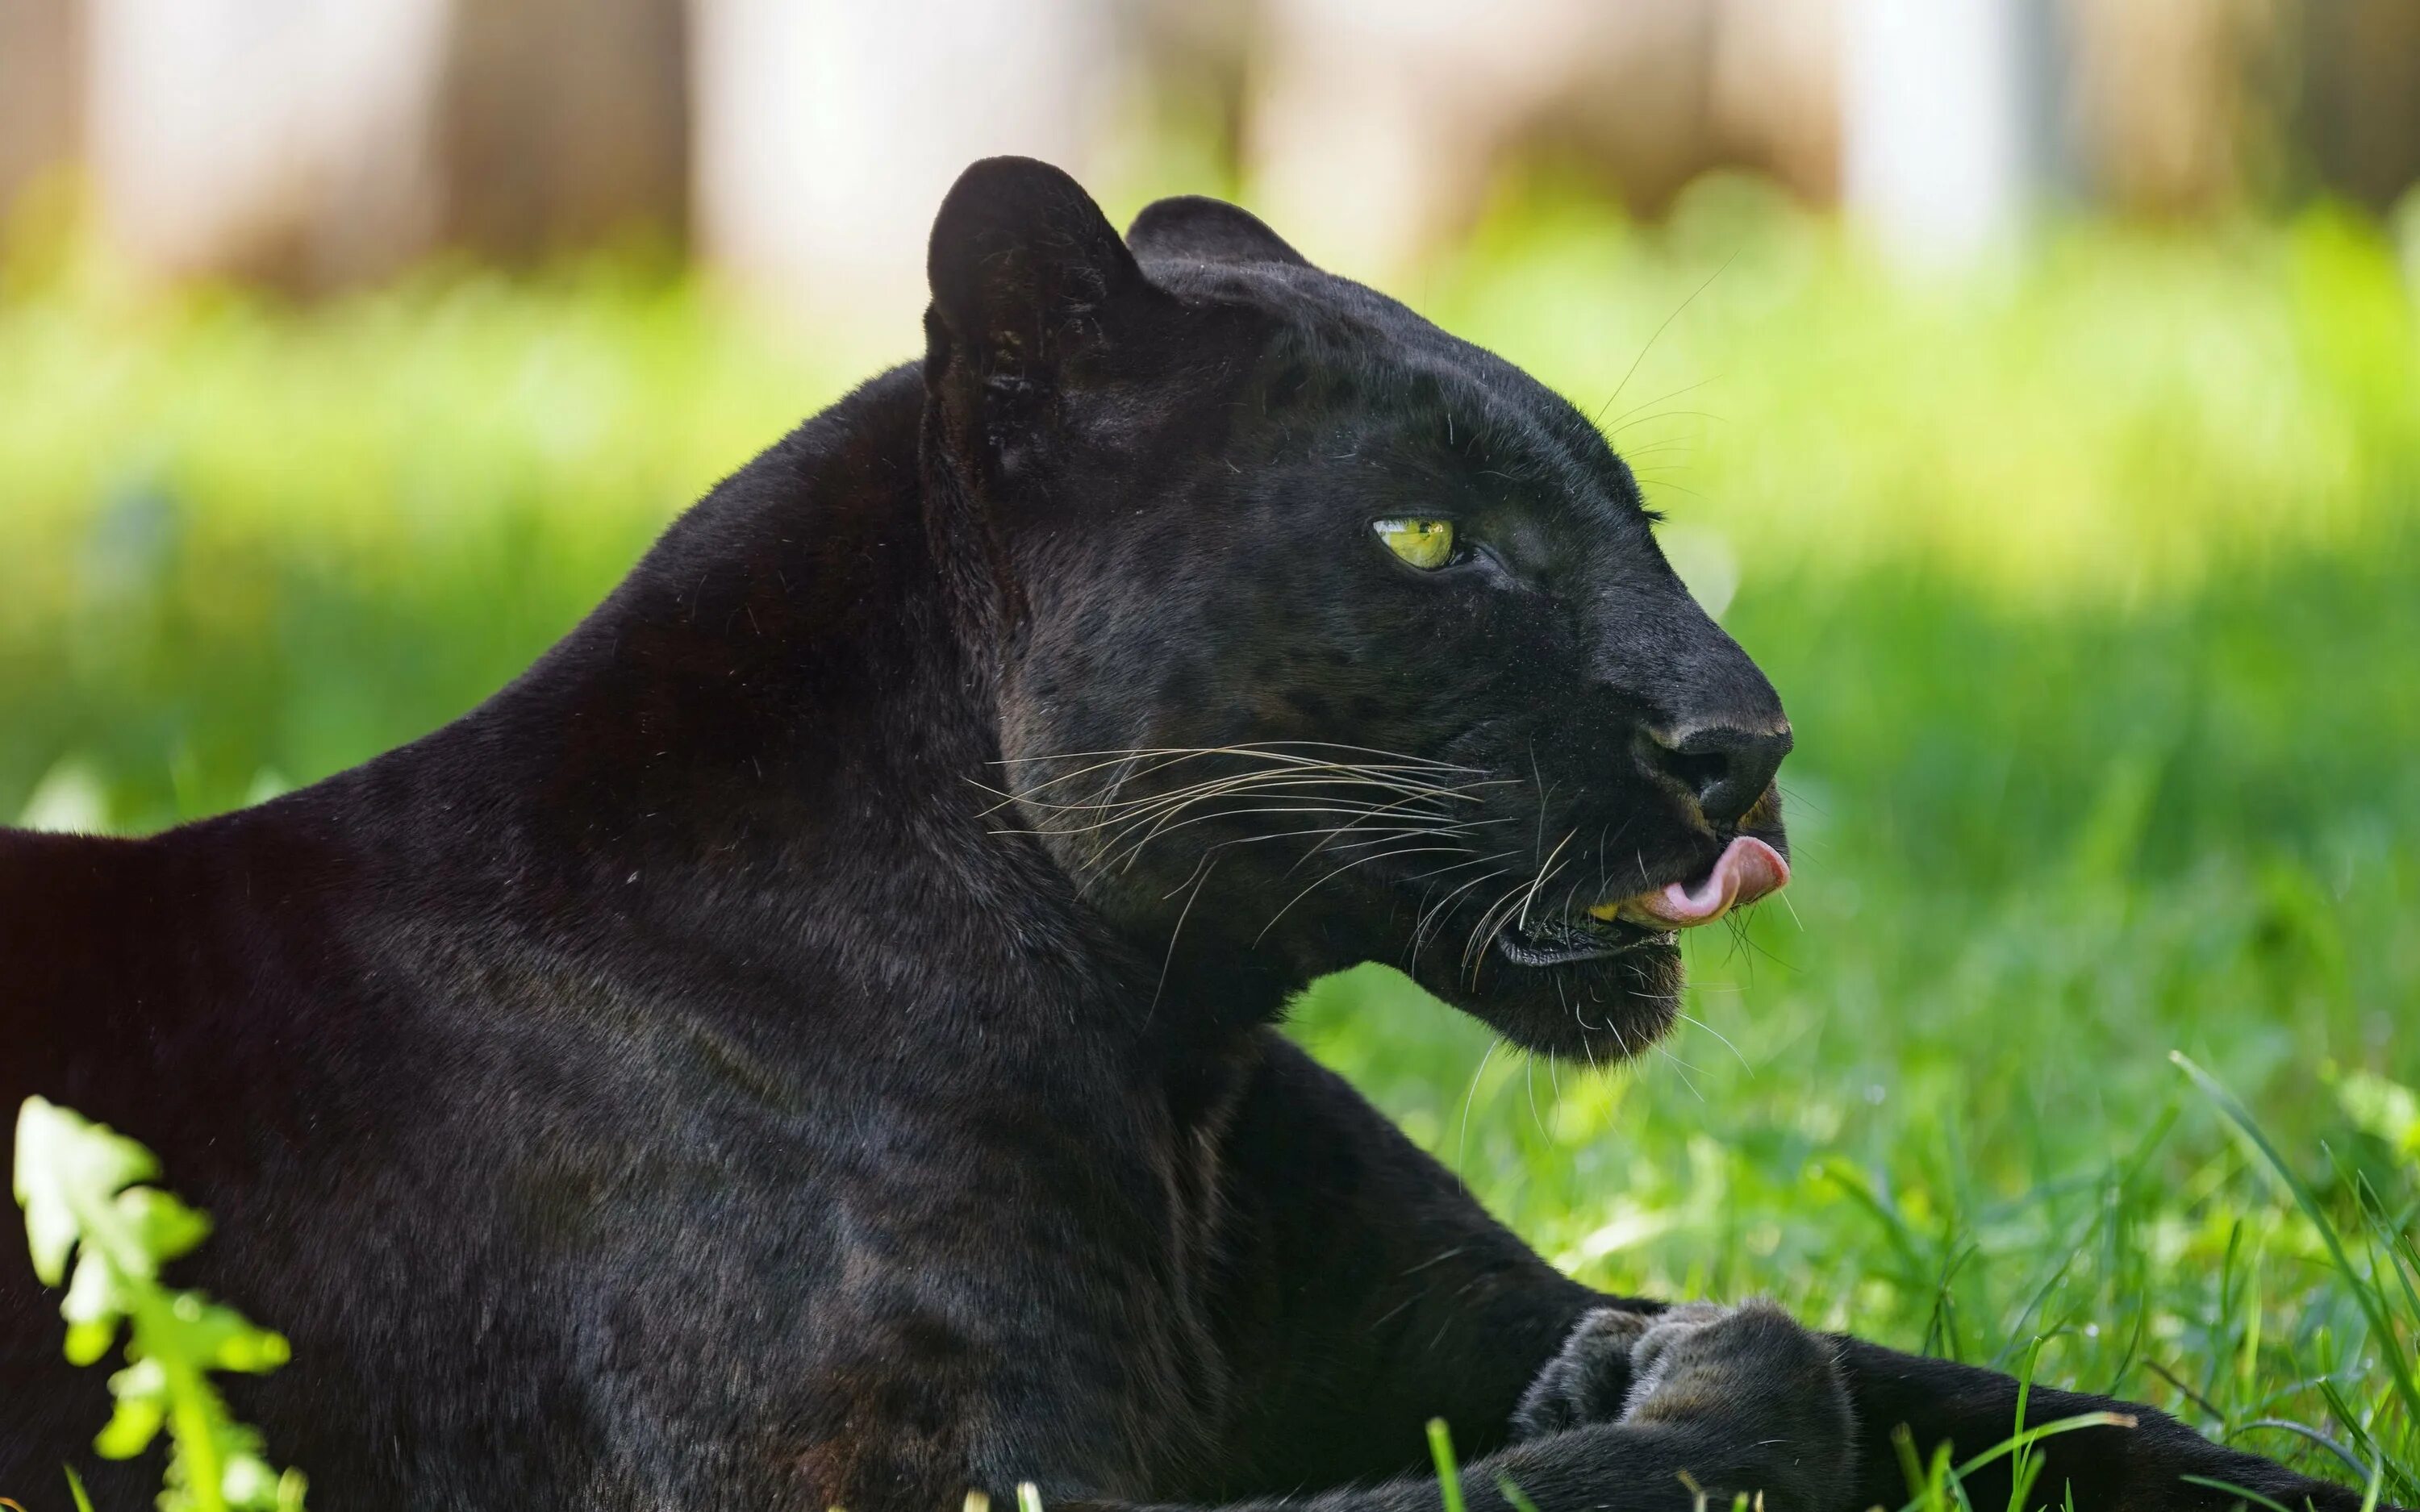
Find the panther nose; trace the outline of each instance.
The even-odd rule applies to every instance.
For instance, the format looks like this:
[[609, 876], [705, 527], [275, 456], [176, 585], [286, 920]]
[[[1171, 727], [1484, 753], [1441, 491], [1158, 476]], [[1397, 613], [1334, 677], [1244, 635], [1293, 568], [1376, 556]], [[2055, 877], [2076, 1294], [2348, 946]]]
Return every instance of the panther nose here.
[[1674, 783], [1694, 800], [1710, 825], [1734, 825], [1766, 793], [1781, 763], [1792, 748], [1792, 737], [1787, 723], [1769, 730], [1752, 730], [1728, 725], [1699, 726], [1676, 731], [1649, 730], [1640, 744], [1639, 759], [1650, 774]]

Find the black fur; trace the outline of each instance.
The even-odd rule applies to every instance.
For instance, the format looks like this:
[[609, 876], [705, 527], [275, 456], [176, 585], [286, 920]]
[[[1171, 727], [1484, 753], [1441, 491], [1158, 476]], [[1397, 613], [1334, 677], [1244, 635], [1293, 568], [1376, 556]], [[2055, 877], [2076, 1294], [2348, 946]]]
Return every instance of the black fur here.
[[[1255, 1498], [1307, 1491], [1334, 1508], [1434, 1508], [1420, 1425], [1451, 1421], [1481, 1507], [1509, 1472], [1546, 1512], [1688, 1505], [1679, 1473], [1802, 1506], [1901, 1500], [1889, 1427], [1979, 1448], [2009, 1430], [2016, 1390], [2006, 1377], [1807, 1335], [1769, 1309], [1683, 1314], [1669, 1329], [1575, 1329], [1608, 1301], [1555, 1273], [1355, 1095], [1266, 1027], [1314, 973], [1385, 958], [1530, 1048], [1602, 1062], [1636, 1050], [1670, 1022], [1679, 963], [1668, 937], [1588, 919], [1589, 904], [1698, 874], [1741, 828], [1784, 843], [1768, 766], [1707, 774], [1695, 732], [1786, 730], [1773, 690], [1664, 565], [1629, 473], [1582, 417], [1523, 374], [1301, 258], [1241, 212], [1196, 200], [1147, 210], [1129, 251], [1073, 181], [1040, 164], [1002, 159], [969, 170], [936, 225], [925, 361], [879, 378], [777, 444], [688, 514], [595, 615], [489, 702], [428, 738], [277, 802], [138, 841], [0, 834], [0, 1106], [39, 1091], [150, 1142], [220, 1229], [181, 1273], [290, 1334], [295, 1363], [236, 1395], [328, 1508], [939, 1508], [1032, 1479], [1052, 1504]], [[53, 1503], [62, 1460], [82, 1466], [105, 1509], [141, 1505], [151, 1468], [96, 1465], [101, 1375], [60, 1364], [57, 1309], [22, 1260], [0, 1260], [0, 1493]], [[2220, 1505], [2175, 1478], [2193, 1470], [2335, 1509], [2356, 1501], [2147, 1417], [2140, 1430], [2069, 1435], [2052, 1454], [2086, 1508]], [[1369, 522], [1396, 514], [1456, 518], [1471, 553], [1426, 575], [1386, 554]], [[1769, 1448], [1775, 1412], [1819, 1440]], [[2038, 1392], [2038, 1420], [2083, 1401]]]

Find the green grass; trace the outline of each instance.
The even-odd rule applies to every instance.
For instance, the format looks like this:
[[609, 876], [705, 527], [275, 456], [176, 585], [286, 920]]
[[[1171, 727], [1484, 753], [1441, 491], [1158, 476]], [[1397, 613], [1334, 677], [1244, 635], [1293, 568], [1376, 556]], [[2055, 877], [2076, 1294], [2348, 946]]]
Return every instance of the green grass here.
[[[1323, 984], [1296, 1026], [1549, 1255], [1594, 1282], [1665, 1294], [1774, 1294], [1813, 1319], [1898, 1344], [2018, 1367], [2040, 1344], [2039, 1378], [2148, 1398], [2265, 1450], [2319, 1463], [2328, 1453], [2266, 1419], [2299, 1421], [2386, 1465], [2387, 1498], [2420, 1501], [2420, 1405], [2405, 1391], [2419, 1338], [2420, 968], [2420, 321], [2376, 232], [2333, 215], [2186, 240], [2075, 226], [2025, 265], [1942, 287], [1896, 285], [1833, 231], [1714, 183], [1653, 236], [1550, 197], [1509, 208], [1407, 296], [1595, 408], [1651, 480], [1677, 556], [1785, 693], [1800, 739], [1787, 770], [1799, 881], [1737, 933], [1692, 941], [1692, 1023], [1636, 1069], [1598, 1077], [1528, 1062], [1376, 966]], [[0, 815], [26, 808], [146, 829], [324, 774], [434, 726], [499, 684], [597, 598], [682, 502], [890, 353], [834, 352], [702, 291], [578, 269], [533, 285], [450, 275], [305, 314], [214, 294], [146, 301], [83, 274], [0, 300]], [[2238, 1097], [2265, 1150], [2171, 1051]]]

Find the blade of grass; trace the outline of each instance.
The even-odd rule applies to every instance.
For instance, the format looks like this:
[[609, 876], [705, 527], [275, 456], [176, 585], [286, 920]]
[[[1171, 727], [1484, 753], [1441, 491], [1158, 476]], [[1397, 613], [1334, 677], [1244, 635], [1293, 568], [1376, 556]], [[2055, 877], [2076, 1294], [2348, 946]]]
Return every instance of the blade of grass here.
[[1917, 1458], [1911, 1431], [1904, 1423], [1892, 1428], [1891, 1440], [1908, 1487], [1916, 1501], [1909, 1504], [1912, 1507], [1927, 1500], [1930, 1488], [1928, 1477]]
[[2290, 1420], [2275, 1418], [2261, 1418], [2244, 1424], [2221, 1436], [2228, 1442], [2256, 1429], [2272, 1429], [2294, 1434], [2328, 1451], [2341, 1461], [2357, 1476], [2366, 1476], [2370, 1469], [2349, 1447], [2309, 1426]]
[[[2042, 1466], [2033, 1454], [2033, 1445], [2027, 1444], [2016, 1451], [2011, 1466], [2011, 1483], [2008, 1512], [2025, 1512], [2025, 1499]], [[2024, 1429], [2031, 1383], [2037, 1372], [2044, 1339], [2037, 1335], [2028, 1349], [2024, 1367], [2020, 1377], [2013, 1428], [2020, 1433]]]
[[2272, 1512], [2293, 1512], [2264, 1494], [2237, 1486], [2226, 1481], [2192, 1474], [2180, 1476], [2182, 1482], [2218, 1490], [2224, 1493], [2240, 1498], [2246, 1503], [2268, 1508]]
[[[1963, 1502], [1962, 1481], [1983, 1467], [2002, 1458], [2023, 1451], [2043, 1439], [2071, 1431], [2099, 1427], [2134, 1427], [2138, 1420], [2126, 1413], [2098, 1412], [2063, 1418], [2012, 1435], [1948, 1470], [1949, 1483]], [[1919, 1502], [1909, 1502], [1900, 1512], [1923, 1512]], [[1912, 1446], [1902, 1457], [1904, 1463], [1912, 1461]]]
[[2374, 1340], [2411, 1418], [2420, 1423], [2420, 1387], [2375, 1286], [2353, 1268], [2338, 1233], [2306, 1183], [2291, 1169], [2243, 1106], [2226, 1088], [2180, 1051], [2170, 1057], [2253, 1144], [2310, 1220], [2369, 1323]]
[[1497, 1483], [1499, 1490], [1517, 1512], [1540, 1512], [1536, 1506], [1508, 1474], [1499, 1474]]
[[1445, 1512], [1466, 1512], [1466, 1505], [1456, 1460], [1446, 1421], [1439, 1417], [1430, 1419], [1426, 1426], [1427, 1437], [1440, 1489]]

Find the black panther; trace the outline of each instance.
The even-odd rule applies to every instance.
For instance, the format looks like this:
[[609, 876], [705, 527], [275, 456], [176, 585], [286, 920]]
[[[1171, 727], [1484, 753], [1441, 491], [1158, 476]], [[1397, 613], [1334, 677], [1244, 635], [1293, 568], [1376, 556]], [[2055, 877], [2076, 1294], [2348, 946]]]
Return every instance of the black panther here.
[[[1328, 1509], [1437, 1507], [1421, 1426], [1450, 1421], [1474, 1507], [1500, 1508], [1507, 1475], [1544, 1512], [1678, 1507], [1746, 1490], [1778, 1510], [1902, 1502], [1891, 1430], [1977, 1451], [2014, 1426], [2014, 1381], [1802, 1329], [1777, 1310], [1606, 1298], [1556, 1273], [1272, 1024], [1313, 975], [1385, 959], [1528, 1049], [1601, 1065], [1637, 1052], [1670, 1025], [1682, 976], [1673, 936], [1786, 881], [1788, 843], [1773, 779], [1792, 736], [1774, 689], [1667, 568], [1631, 474], [1579, 413], [1519, 371], [1303, 258], [1243, 211], [1194, 198], [1153, 205], [1122, 240], [1073, 180], [1039, 162], [995, 159], [968, 170], [935, 224], [924, 359], [872, 380], [716, 487], [586, 622], [482, 707], [420, 741], [287, 797], [142, 841], [0, 835], [0, 1099], [43, 1093], [152, 1144], [220, 1229], [180, 1274], [287, 1330], [295, 1362], [236, 1398], [330, 1508], [926, 1508], [1032, 1482], [1054, 1506], [1311, 1500]], [[151, 1467], [93, 1463], [101, 1381], [60, 1364], [57, 1304], [22, 1261], [0, 1264], [0, 1492], [46, 1499], [72, 1460], [107, 1508], [139, 1505]], [[2138, 1423], [2050, 1440], [2046, 1499], [2107, 1510], [2226, 1506], [2191, 1473], [2334, 1510], [2355, 1499], [2137, 1410]], [[2042, 1390], [2034, 1422], [2105, 1404]]]

